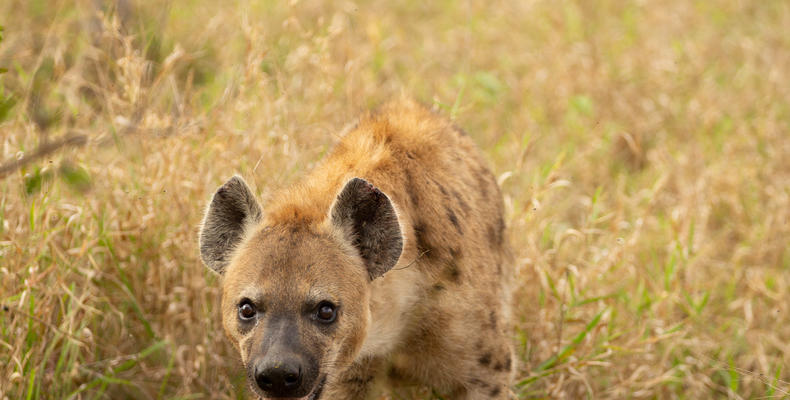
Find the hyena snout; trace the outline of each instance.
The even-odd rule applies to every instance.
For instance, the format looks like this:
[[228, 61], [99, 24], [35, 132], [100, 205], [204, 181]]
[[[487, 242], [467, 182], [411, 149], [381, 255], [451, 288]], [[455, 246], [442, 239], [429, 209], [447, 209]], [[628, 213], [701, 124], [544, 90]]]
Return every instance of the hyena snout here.
[[256, 384], [266, 397], [275, 398], [301, 398], [311, 392], [315, 383], [315, 373], [311, 373], [313, 369], [305, 359], [295, 354], [282, 354], [268, 357], [262, 357], [251, 366], [253, 376]]

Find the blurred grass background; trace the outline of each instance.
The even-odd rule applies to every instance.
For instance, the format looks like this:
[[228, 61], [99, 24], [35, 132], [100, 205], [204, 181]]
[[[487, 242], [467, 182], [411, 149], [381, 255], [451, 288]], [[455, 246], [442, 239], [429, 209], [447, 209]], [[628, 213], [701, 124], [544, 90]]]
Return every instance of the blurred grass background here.
[[[248, 397], [239, 361], [223, 335], [219, 315], [219, 281], [201, 265], [196, 246], [197, 227], [212, 191], [233, 173], [241, 173], [264, 199], [308, 170], [327, 152], [341, 128], [361, 112], [403, 92], [434, 106], [465, 128], [488, 156], [503, 188], [519, 277], [516, 313], [519, 371], [513, 393], [520, 398], [790, 398], [790, 2], [784, 0], [524, 1], [281, 1], [5, 0], [0, 3], [0, 26], [0, 166], [23, 160], [0, 178], [0, 399], [224, 399]], [[427, 390], [387, 394], [388, 398], [433, 398]], [[36, 155], [36, 149], [67, 141], [57, 152]]]

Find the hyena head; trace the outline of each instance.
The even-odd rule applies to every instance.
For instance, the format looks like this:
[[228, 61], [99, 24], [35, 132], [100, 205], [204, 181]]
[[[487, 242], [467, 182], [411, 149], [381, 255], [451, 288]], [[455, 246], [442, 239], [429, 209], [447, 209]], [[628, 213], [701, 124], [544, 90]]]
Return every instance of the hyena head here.
[[207, 210], [200, 233], [200, 250], [203, 263], [222, 276], [222, 310], [224, 330], [240, 354], [253, 390], [263, 398], [274, 399], [289, 398], [318, 399], [325, 383], [351, 364], [361, 347], [368, 327], [370, 282], [385, 273], [397, 263], [403, 247], [403, 239], [395, 210], [387, 196], [362, 179], [354, 178], [341, 190], [327, 214], [326, 220], [318, 224], [292, 223], [268, 224], [264, 213], [250, 190], [241, 178], [236, 175], [217, 190]]

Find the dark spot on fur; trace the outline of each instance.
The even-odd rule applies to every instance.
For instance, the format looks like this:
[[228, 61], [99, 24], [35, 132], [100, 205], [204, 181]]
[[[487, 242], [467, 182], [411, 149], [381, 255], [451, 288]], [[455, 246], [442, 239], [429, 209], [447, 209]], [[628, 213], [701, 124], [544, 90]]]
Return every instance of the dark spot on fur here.
[[438, 183], [436, 184], [441, 192], [446, 199], [448, 195], [448, 193], [444, 187], [440, 184]]
[[489, 320], [491, 329], [496, 329], [496, 315], [494, 311], [491, 311], [489, 315]]
[[352, 377], [348, 378], [343, 382], [345, 383], [354, 385], [359, 386], [364, 386], [368, 384], [373, 381], [374, 377], [375, 376], [369, 375], [361, 377]]
[[473, 379], [470, 379], [469, 383], [475, 386], [479, 386], [483, 388], [486, 388], [490, 386], [489, 384], [484, 381], [480, 379], [475, 378], [471, 378]]
[[500, 394], [501, 390], [499, 387], [495, 387], [491, 390], [490, 394], [493, 398], [494, 397]]
[[471, 210], [469, 206], [463, 199], [459, 193], [455, 191], [453, 191], [453, 195], [461, 208], [463, 210], [464, 214], [468, 214]]
[[485, 177], [484, 174], [487, 172], [483, 169], [482, 172], [478, 172], [475, 176], [482, 199], [487, 199], [488, 197], [488, 182]]
[[442, 284], [436, 284], [432, 287], [435, 292], [440, 292], [446, 289]]
[[481, 356], [478, 360], [479, 364], [480, 364], [483, 366], [487, 366], [491, 363], [491, 359], [492, 357], [491, 353], [485, 353], [485, 354]]
[[451, 209], [448, 208], [446, 209], [448, 217], [458, 232], [458, 233], [462, 235], [463, 231], [457, 218], [455, 214]]
[[446, 270], [448, 279], [452, 282], [456, 283], [460, 283], [461, 276], [461, 272], [458, 266], [455, 261], [450, 261], [447, 266]]
[[407, 379], [407, 376], [398, 369], [394, 367], [390, 367], [387, 372], [387, 376], [390, 380], [398, 382]]
[[504, 368], [503, 364], [501, 362], [497, 362], [493, 367], [495, 371], [502, 371]]
[[417, 222], [412, 229], [414, 229], [417, 248], [419, 255], [430, 259], [437, 256], [433, 250], [433, 246], [428, 242], [427, 238], [428, 230], [426, 226], [421, 222]]
[[487, 235], [489, 243], [492, 248], [497, 248], [503, 246], [504, 236], [504, 232], [505, 226], [503, 218], [500, 216], [497, 221], [496, 225], [490, 225], [487, 229]]
[[458, 133], [460, 137], [461, 136], [464, 137], [464, 136], [468, 136], [468, 133], [463, 129], [457, 126], [453, 125], [453, 127], [454, 131]]
[[493, 225], [489, 225], [487, 229], [487, 235], [489, 243], [491, 247], [496, 247], [497, 245], [497, 238], [496, 231]]
[[506, 359], [505, 362], [505, 368], [506, 370], [510, 370], [512, 365], [512, 362], [510, 354], [508, 354]]
[[451, 258], [447, 261], [447, 265], [445, 271], [446, 279], [454, 283], [460, 283], [461, 277], [461, 272], [459, 266], [460, 261], [463, 257], [463, 254], [460, 248], [450, 248], [449, 250]]
[[411, 173], [406, 169], [406, 183], [407, 187], [406, 189], [408, 193], [413, 207], [418, 209], [419, 205], [419, 199], [418, 192], [415, 187], [413, 183], [413, 179]]

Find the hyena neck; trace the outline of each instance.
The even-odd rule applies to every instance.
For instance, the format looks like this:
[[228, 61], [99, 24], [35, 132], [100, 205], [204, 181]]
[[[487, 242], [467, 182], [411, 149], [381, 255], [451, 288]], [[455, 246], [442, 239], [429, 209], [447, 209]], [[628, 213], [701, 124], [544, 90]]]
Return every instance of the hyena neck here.
[[410, 324], [404, 323], [404, 315], [410, 315], [411, 311], [419, 300], [419, 291], [421, 276], [417, 268], [405, 268], [401, 266], [410, 264], [402, 259], [398, 265], [382, 277], [372, 282], [370, 301], [370, 321], [364, 341], [358, 359], [375, 356], [381, 356], [392, 352], [400, 345]]

